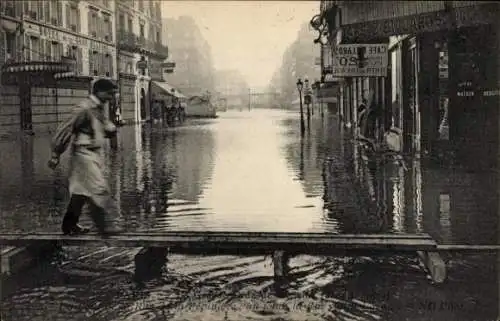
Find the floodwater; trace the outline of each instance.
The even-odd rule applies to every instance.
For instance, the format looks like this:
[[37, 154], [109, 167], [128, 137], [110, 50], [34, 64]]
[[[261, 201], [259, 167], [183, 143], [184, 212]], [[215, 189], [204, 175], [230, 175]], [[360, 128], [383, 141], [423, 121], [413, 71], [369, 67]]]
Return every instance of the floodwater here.
[[[499, 244], [498, 217], [497, 174], [426, 168], [415, 161], [408, 164], [408, 170], [390, 163], [379, 174], [371, 174], [357, 156], [358, 151], [339, 127], [336, 116], [314, 116], [304, 138], [300, 138], [297, 112], [274, 110], [252, 110], [248, 111], [229, 111], [212, 120], [190, 120], [176, 128], [164, 128], [160, 125], [123, 127], [118, 149], [108, 151], [109, 178], [128, 231], [155, 231], [170, 230], [310, 232], [348, 233], [428, 233], [441, 243], [474, 244]], [[499, 315], [500, 261], [496, 254], [446, 255], [449, 277], [447, 283], [439, 286], [431, 284], [413, 256], [337, 258], [303, 256], [292, 258], [290, 293], [286, 300], [272, 295], [273, 271], [269, 257], [204, 256], [170, 255], [164, 277], [140, 287], [132, 282], [133, 258], [139, 249], [105, 248], [69, 248], [63, 261], [35, 268], [22, 278], [18, 277], [4, 284], [1, 312], [2, 320], [341, 320], [493, 320]], [[50, 154], [48, 136], [37, 136], [18, 141], [0, 141], [1, 155], [0, 231], [58, 231], [68, 196], [65, 175], [67, 158], [63, 158], [61, 168], [54, 173], [45, 165]], [[356, 185], [353, 172], [361, 178]], [[91, 224], [85, 216], [81, 222]]]

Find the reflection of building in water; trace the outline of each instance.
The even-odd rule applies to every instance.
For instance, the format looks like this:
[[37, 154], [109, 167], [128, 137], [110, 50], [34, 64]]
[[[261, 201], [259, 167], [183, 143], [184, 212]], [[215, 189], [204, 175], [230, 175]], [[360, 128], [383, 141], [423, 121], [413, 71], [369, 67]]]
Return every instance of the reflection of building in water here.
[[[316, 122], [314, 118], [311, 122], [311, 132], [305, 134], [303, 140], [297, 139], [284, 146], [285, 156], [289, 167], [291, 167], [293, 172], [297, 173], [297, 177], [300, 181], [306, 194], [313, 197], [322, 195], [324, 187], [323, 178], [323, 164], [324, 160], [327, 155], [323, 145], [325, 140], [328, 140], [328, 137], [336, 134], [330, 130], [330, 126], [326, 126], [322, 123]], [[289, 126], [296, 126], [298, 129], [298, 123], [290, 123]]]
[[470, 173], [444, 170], [422, 169], [422, 188], [423, 218], [424, 230], [440, 242], [445, 243], [470, 244], [493, 244], [497, 241], [498, 211], [497, 181], [491, 173]]
[[415, 180], [414, 189], [415, 201], [416, 221], [416, 233], [420, 233], [423, 232], [423, 210], [422, 187], [422, 174], [420, 166], [414, 165], [414, 170], [415, 174], [414, 175]]
[[171, 170], [175, 171], [174, 178], [174, 184], [171, 191], [170, 198], [178, 200], [197, 202], [203, 191], [204, 187], [211, 178], [213, 170], [215, 158], [214, 154], [215, 144], [213, 133], [209, 130], [204, 130], [200, 128], [187, 128], [180, 129], [174, 133], [170, 133], [168, 151], [166, 154], [167, 167]]
[[135, 144], [136, 148], [134, 153], [136, 160], [136, 187], [137, 191], [143, 191], [144, 189], [143, 174], [143, 156], [144, 158], [142, 151], [143, 146], [142, 143], [142, 128], [139, 126], [135, 126]]
[[392, 227], [394, 231], [399, 232], [404, 232], [405, 201], [404, 170], [401, 166], [397, 171], [397, 178], [392, 178], [392, 207], [393, 223]]

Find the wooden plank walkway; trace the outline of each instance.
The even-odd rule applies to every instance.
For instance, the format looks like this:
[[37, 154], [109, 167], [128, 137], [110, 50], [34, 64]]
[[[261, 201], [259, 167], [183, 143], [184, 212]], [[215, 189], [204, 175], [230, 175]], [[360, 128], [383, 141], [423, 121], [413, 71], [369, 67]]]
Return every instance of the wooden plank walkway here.
[[232, 232], [192, 232], [186, 231], [180, 232], [171, 231], [158, 233], [124, 233], [103, 238], [96, 234], [90, 234], [75, 236], [67, 236], [57, 233], [4, 233], [0, 234], [0, 245], [23, 246], [39, 242], [59, 242], [63, 245], [70, 246], [102, 246], [125, 247], [150, 247], [169, 248], [171, 253], [242, 254], [264, 254], [279, 250], [292, 254], [303, 254], [320, 255], [333, 254], [343, 251], [395, 252], [402, 251], [434, 251], [437, 247], [436, 242], [427, 234], [410, 235], [406, 234], [354, 234], [306, 233], [284, 233]]

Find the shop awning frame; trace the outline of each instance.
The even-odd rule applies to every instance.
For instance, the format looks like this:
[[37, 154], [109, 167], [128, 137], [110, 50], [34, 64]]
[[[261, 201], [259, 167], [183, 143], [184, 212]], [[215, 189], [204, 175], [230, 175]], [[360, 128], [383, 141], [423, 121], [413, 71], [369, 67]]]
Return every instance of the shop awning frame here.
[[152, 81], [152, 84], [158, 87], [164, 92], [169, 95], [180, 99], [183, 99], [188, 98], [176, 89], [167, 83], [166, 82]]

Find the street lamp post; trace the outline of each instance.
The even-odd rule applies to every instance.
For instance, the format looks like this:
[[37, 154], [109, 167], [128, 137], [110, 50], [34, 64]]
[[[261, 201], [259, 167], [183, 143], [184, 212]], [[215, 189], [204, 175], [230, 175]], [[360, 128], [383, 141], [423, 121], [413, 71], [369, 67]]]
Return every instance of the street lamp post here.
[[304, 136], [305, 130], [304, 120], [303, 113], [302, 94], [303, 84], [302, 80], [299, 78], [296, 84], [299, 94], [300, 112], [300, 127], [301, 135]]
[[307, 116], [308, 126], [310, 125], [311, 109], [310, 111], [311, 99], [311, 90], [308, 79], [305, 79], [304, 82], [304, 101], [306, 105], [307, 109]]

